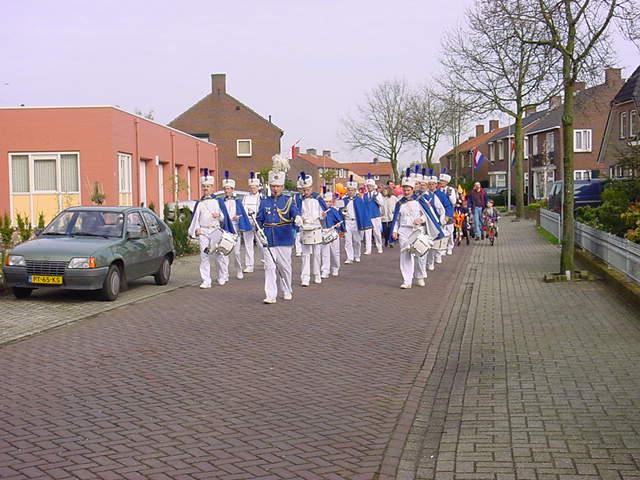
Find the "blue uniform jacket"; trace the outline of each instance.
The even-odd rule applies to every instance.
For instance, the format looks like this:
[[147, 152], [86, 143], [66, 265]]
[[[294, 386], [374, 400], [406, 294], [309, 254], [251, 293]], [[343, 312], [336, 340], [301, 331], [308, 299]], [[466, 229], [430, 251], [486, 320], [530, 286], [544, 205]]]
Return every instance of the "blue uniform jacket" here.
[[437, 216], [432, 208], [430, 199], [425, 193], [416, 198], [421, 208], [427, 217], [436, 227], [438, 231], [438, 235], [437, 238], [440, 239], [445, 236], [440, 222]]
[[[235, 199], [236, 205], [236, 214], [239, 218], [238, 221], [238, 225], [240, 232], [253, 230], [248, 217], [240, 199]], [[219, 197], [218, 202], [221, 210], [224, 215], [223, 228], [226, 231], [235, 234], [239, 234], [234, 229], [232, 220], [229, 215], [225, 203], [225, 197]]]
[[375, 195], [379, 195], [379, 193], [375, 193], [365, 192], [363, 198], [367, 206], [368, 211], [370, 218], [375, 218], [380, 217], [380, 209], [377, 203], [374, 198]]
[[371, 229], [372, 227], [371, 217], [369, 216], [369, 212], [366, 204], [364, 200], [357, 195], [352, 198], [346, 196], [343, 198], [345, 210], [349, 202], [353, 199], [354, 205], [354, 209], [356, 220], [358, 230], [364, 230]]
[[[411, 200], [415, 200], [415, 196], [410, 199], [406, 198], [407, 197], [403, 197], [398, 200], [398, 201], [395, 206], [394, 212], [392, 220], [390, 227], [390, 232], [393, 232], [395, 224], [398, 220], [401, 205], [405, 204], [406, 203]], [[391, 234], [388, 242], [393, 243], [397, 240], [394, 240], [392, 235]]]
[[[295, 201], [290, 197], [286, 195], [281, 195], [277, 197], [270, 196], [261, 200], [261, 201], [256, 219], [261, 228], [263, 228], [269, 247], [290, 246], [294, 245], [295, 233], [295, 227], [294, 220], [300, 213]], [[291, 202], [287, 211], [285, 211], [290, 198]]]
[[454, 206], [452, 205], [450, 200], [446, 193], [442, 190], [438, 189], [435, 192], [445, 209], [445, 215], [450, 218], [453, 218], [453, 211]]
[[344, 217], [341, 212], [337, 208], [333, 207], [329, 207], [326, 217], [324, 220], [325, 228], [330, 228], [339, 223], [341, 224], [334, 229], [340, 232], [345, 232]]

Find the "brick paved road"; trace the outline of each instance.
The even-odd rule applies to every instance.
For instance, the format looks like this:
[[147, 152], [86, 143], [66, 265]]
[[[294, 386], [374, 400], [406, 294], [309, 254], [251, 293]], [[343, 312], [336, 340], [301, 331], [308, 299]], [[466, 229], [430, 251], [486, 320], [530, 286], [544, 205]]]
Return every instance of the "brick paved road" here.
[[426, 289], [399, 290], [398, 249], [365, 258], [362, 264], [343, 268], [341, 277], [307, 289], [296, 288], [294, 301], [263, 306], [262, 273], [227, 286], [206, 291], [186, 287], [0, 348], [0, 370], [3, 376], [3, 393], [0, 397], [0, 478], [98, 478], [195, 479], [288, 478], [322, 479], [393, 478], [418, 403], [406, 399], [424, 362], [432, 362], [445, 325], [441, 320], [452, 304], [471, 248], [463, 248], [428, 279]]
[[565, 284], [543, 284], [542, 273], [556, 271], [559, 265], [559, 250], [537, 237], [531, 223], [504, 223], [496, 247], [476, 247], [465, 277], [469, 281], [459, 290], [435, 362], [427, 362], [418, 377], [413, 398], [419, 398], [416, 417], [400, 462], [397, 479], [478, 479], [509, 480], [640, 479], [640, 315], [637, 308], [628, 304], [600, 282]]

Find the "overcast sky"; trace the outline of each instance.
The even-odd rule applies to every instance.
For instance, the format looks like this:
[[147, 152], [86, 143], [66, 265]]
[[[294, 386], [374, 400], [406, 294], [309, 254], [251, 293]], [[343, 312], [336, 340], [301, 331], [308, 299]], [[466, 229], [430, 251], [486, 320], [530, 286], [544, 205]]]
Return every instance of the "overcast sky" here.
[[[339, 135], [342, 119], [362, 102], [367, 91], [386, 79], [405, 79], [412, 85], [424, 84], [441, 71], [438, 58], [442, 33], [459, 23], [472, 0], [242, 0], [231, 1], [207, 0], [160, 1], [84, 0], [4, 0], [0, 24], [0, 106], [29, 105], [118, 105], [127, 110], [153, 111], [157, 121], [167, 123], [210, 92], [210, 74], [227, 73], [227, 91], [284, 130], [283, 152], [301, 137], [300, 148], [330, 149], [336, 152], [335, 157], [342, 161], [371, 159], [372, 154], [351, 152]], [[640, 62], [636, 48], [618, 41], [619, 63], [627, 77]], [[440, 154], [449, 147], [446, 141], [437, 149]], [[408, 152], [403, 157], [406, 161], [419, 156]]]

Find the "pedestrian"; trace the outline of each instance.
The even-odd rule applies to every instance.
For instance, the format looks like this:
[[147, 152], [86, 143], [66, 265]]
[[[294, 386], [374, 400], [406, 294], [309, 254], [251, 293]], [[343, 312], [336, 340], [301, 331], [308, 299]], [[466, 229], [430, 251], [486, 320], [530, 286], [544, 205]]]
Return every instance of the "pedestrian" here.
[[200, 248], [200, 263], [199, 270], [202, 282], [199, 288], [206, 289], [211, 288], [212, 282], [210, 268], [210, 247], [211, 241], [220, 230], [221, 222], [225, 219], [220, 210], [217, 200], [212, 197], [211, 193], [214, 182], [214, 177], [208, 174], [208, 169], [205, 169], [201, 178], [201, 182], [203, 194], [200, 200], [195, 206], [191, 223], [188, 230], [189, 236], [198, 240]]
[[[250, 220], [252, 229], [242, 232], [242, 235], [245, 246], [245, 264], [244, 273], [252, 273], [254, 270], [255, 259], [254, 251], [255, 253], [254, 243], [256, 227], [254, 221], [261, 201], [260, 186], [260, 180], [255, 176], [254, 172], [250, 172], [250, 176], [248, 182], [249, 193], [243, 197], [242, 204]], [[258, 250], [263, 253], [261, 242], [255, 242], [258, 246]]]
[[277, 154], [272, 157], [273, 166], [268, 176], [271, 195], [261, 201], [257, 217], [257, 223], [263, 231], [267, 241], [264, 251], [265, 259], [265, 304], [276, 304], [278, 293], [278, 283], [282, 289], [284, 300], [292, 300], [292, 269], [291, 260], [292, 250], [295, 240], [295, 225], [301, 225], [302, 221], [293, 198], [282, 193], [289, 164], [288, 160]]
[[481, 219], [483, 210], [487, 204], [487, 196], [485, 191], [479, 182], [475, 182], [472, 190], [468, 196], [469, 207], [473, 215], [473, 220], [474, 238], [476, 241], [480, 240], [482, 233], [482, 226]]
[[382, 225], [380, 209], [382, 205], [382, 197], [379, 193], [375, 181], [369, 173], [365, 182], [365, 191], [363, 198], [367, 206], [372, 225], [371, 229], [365, 231], [365, 249], [364, 254], [367, 255], [371, 254], [372, 248], [372, 240], [375, 241], [377, 252], [381, 254], [383, 250], [382, 235]]
[[396, 203], [399, 201], [392, 192], [390, 187], [385, 187], [382, 191], [382, 197], [383, 199], [381, 211], [381, 219], [383, 230], [384, 247], [393, 247], [393, 243], [390, 243], [390, 235], [391, 231], [390, 228]]

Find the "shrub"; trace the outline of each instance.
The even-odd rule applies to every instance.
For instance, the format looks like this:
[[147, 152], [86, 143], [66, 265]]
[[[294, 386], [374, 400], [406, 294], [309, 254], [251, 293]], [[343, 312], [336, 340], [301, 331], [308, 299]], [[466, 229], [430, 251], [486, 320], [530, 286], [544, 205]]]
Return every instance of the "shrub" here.
[[28, 217], [22, 217], [21, 214], [17, 214], [16, 220], [20, 237], [22, 242], [29, 240], [33, 233], [33, 229], [30, 222]]
[[185, 212], [184, 216], [176, 214], [175, 221], [169, 224], [173, 237], [174, 247], [178, 256], [195, 253], [198, 250], [189, 237], [188, 232], [192, 216], [190, 212]]
[[41, 230], [45, 228], [46, 224], [44, 215], [41, 211], [39, 214], [37, 228]]
[[154, 203], [152, 202], [151, 201], [148, 207], [149, 209], [155, 213], [156, 212]]
[[0, 236], [2, 243], [2, 247], [5, 249], [9, 249], [12, 244], [12, 240], [15, 229], [11, 224], [11, 220], [8, 214], [5, 213], [0, 219]]
[[102, 188], [101, 184], [97, 181], [95, 181], [93, 187], [92, 193], [90, 199], [94, 204], [98, 205], [102, 205], [104, 202], [106, 198], [106, 196], [103, 191]]

